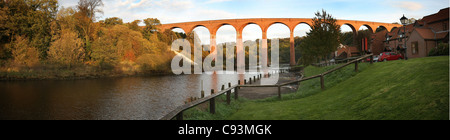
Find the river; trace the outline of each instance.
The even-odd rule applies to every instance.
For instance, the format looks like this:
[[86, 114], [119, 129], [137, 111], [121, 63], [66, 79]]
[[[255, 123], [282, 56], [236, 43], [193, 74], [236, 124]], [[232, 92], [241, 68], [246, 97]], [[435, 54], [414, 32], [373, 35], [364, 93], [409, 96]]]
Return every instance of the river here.
[[203, 74], [201, 75], [191, 75], [139, 77], [110, 78], [77, 80], [54, 80], [32, 81], [0, 81], [0, 120], [14, 120], [18, 119], [23, 120], [126, 120], [153, 120], [158, 119], [177, 107], [183, 105], [188, 98], [193, 97], [200, 97], [202, 86], [206, 96], [210, 95], [210, 89], [220, 89], [223, 84], [227, 86], [230, 81], [235, 86], [238, 80], [255, 76], [250, 74], [243, 75], [233, 74]]

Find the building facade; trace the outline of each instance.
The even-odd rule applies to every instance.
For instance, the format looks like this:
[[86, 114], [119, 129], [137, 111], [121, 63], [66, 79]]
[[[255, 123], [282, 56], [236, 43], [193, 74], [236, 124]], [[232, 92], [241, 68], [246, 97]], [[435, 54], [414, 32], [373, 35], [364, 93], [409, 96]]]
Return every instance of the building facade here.
[[[419, 20], [417, 20], [412, 24], [407, 25], [404, 27], [395, 28], [390, 32], [386, 31], [386, 30], [378, 32], [372, 35], [371, 40], [371, 49], [373, 53], [377, 55], [384, 51], [396, 52], [403, 55], [407, 54], [407, 57], [410, 58], [427, 57], [431, 49], [437, 47], [441, 43], [449, 43], [449, 8], [445, 8], [434, 14], [426, 16]], [[405, 50], [405, 42], [407, 48]]]

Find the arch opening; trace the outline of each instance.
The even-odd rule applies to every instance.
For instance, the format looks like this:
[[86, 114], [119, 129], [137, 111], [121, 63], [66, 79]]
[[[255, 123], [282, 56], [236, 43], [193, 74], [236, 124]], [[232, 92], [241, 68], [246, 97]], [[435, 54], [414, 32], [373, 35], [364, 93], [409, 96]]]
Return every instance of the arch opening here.
[[270, 25], [267, 30], [268, 46], [268, 60], [271, 60], [271, 41], [274, 39], [279, 39], [279, 62], [282, 64], [289, 64], [290, 62], [291, 55], [290, 51], [290, 30], [288, 26], [286, 24], [282, 23], [275, 23], [271, 25]]

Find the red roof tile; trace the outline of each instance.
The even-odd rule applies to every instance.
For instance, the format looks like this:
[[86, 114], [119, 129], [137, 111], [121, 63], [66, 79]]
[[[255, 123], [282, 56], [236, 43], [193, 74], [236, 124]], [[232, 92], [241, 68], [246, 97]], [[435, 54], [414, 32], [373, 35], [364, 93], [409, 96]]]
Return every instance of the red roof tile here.
[[423, 19], [422, 20], [428, 24], [431, 23], [447, 19], [449, 19], [449, 8], [444, 8], [446, 9], [441, 9], [438, 13], [430, 15], [423, 17]]

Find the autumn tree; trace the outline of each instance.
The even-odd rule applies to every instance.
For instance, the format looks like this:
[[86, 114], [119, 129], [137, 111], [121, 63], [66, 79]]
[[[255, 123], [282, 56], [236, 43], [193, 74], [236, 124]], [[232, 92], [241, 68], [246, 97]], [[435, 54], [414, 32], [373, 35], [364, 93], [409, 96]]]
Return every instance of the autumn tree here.
[[155, 18], [146, 18], [148, 19], [144, 19], [143, 21], [145, 25], [145, 28], [143, 29], [143, 33], [142, 33], [144, 37], [144, 38], [149, 39], [152, 34], [158, 31], [158, 30], [157, 26], [161, 24], [159, 20]]
[[135, 31], [142, 32], [142, 28], [138, 25], [143, 21], [139, 20], [134, 20], [133, 22], [129, 23], [127, 23], [128, 28], [130, 28], [130, 29]]
[[76, 5], [78, 12], [74, 15], [77, 20], [77, 27], [80, 32], [81, 36], [84, 38], [85, 46], [86, 56], [89, 60], [92, 49], [91, 48], [91, 38], [93, 38], [97, 26], [93, 26], [95, 25], [94, 23], [97, 17], [96, 16], [97, 13], [102, 13], [103, 11], [99, 8], [103, 6], [103, 4], [102, 0], [79, 0], [77, 7]]
[[13, 60], [13, 64], [17, 66], [21, 66], [32, 67], [38, 64], [39, 62], [39, 53], [37, 49], [35, 47], [31, 46], [27, 38], [28, 37], [20, 36], [16, 36], [14, 41], [12, 42], [11, 43], [11, 49]]
[[107, 26], [121, 25], [123, 24], [123, 20], [121, 18], [115, 17], [111, 17], [113, 18], [107, 18], [104, 20], [104, 24]]
[[67, 66], [70, 68], [73, 64], [76, 64], [82, 62], [84, 58], [85, 50], [84, 52], [83, 41], [78, 37], [77, 33], [69, 29], [63, 29], [61, 32], [60, 36], [56, 37], [57, 39], [53, 42], [52, 43], [48, 53], [49, 55], [49, 59], [53, 62]]
[[8, 43], [13, 41], [15, 36], [22, 36], [27, 37], [29, 44], [37, 49], [39, 53], [41, 58], [45, 58], [47, 54], [46, 53], [50, 44], [52, 36], [51, 33], [51, 24], [55, 19], [58, 8], [57, 0], [11, 0], [5, 1], [1, 0], [0, 3], [0, 16], [5, 17], [0, 19], [0, 33], [1, 39], [0, 44]]
[[300, 46], [300, 51], [302, 56], [301, 61], [304, 65], [310, 65], [314, 60], [327, 59], [328, 55], [336, 50], [340, 43], [338, 39], [340, 35], [340, 26], [336, 24], [336, 19], [334, 18], [324, 10], [321, 12], [315, 12], [316, 17], [313, 18], [312, 29], [303, 40]]

